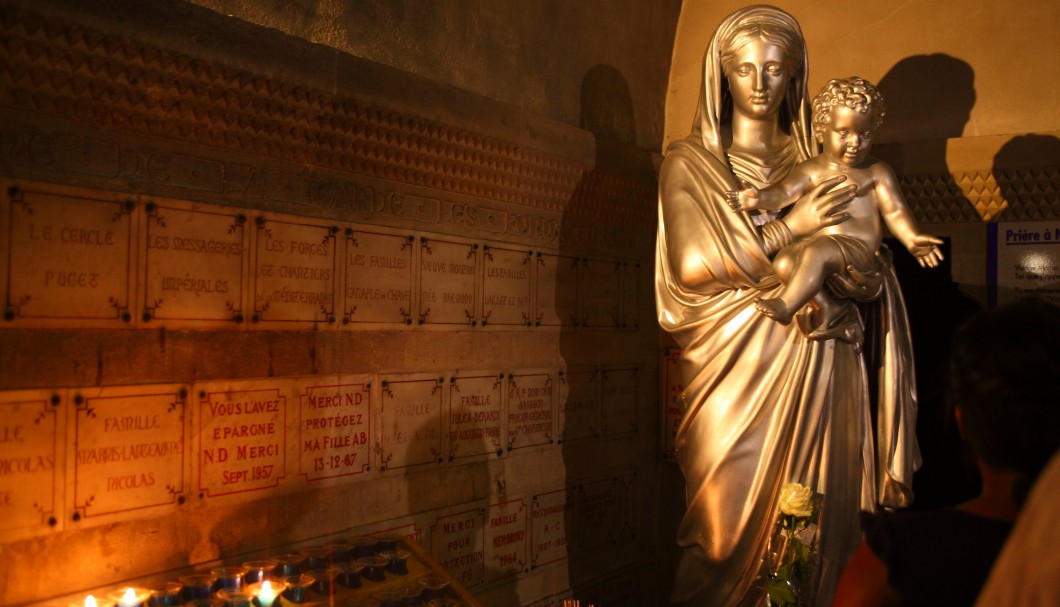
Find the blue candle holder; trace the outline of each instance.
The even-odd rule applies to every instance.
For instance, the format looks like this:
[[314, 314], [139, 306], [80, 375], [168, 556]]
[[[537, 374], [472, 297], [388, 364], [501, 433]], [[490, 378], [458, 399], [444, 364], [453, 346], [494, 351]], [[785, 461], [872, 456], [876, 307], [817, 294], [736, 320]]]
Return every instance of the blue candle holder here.
[[387, 559], [388, 562], [386, 568], [387, 572], [397, 575], [404, 575], [408, 573], [407, 562], [409, 555], [408, 551], [397, 550], [380, 551], [379, 555], [381, 557]]
[[310, 588], [316, 580], [311, 575], [301, 574], [296, 576], [288, 576], [282, 580], [286, 586], [282, 594], [283, 598], [293, 603], [303, 603], [309, 600], [310, 596]]
[[353, 547], [353, 557], [355, 559], [373, 556], [377, 552], [375, 547], [376, 541], [374, 538], [366, 537], [357, 537], [350, 541]]
[[397, 550], [399, 542], [398, 538], [390, 536], [385, 536], [383, 537], [376, 538], [375, 548], [376, 552], [391, 551]]
[[302, 568], [305, 572], [323, 569], [329, 565], [329, 550], [323, 547], [312, 547], [299, 550], [299, 553], [303, 555]]
[[194, 573], [178, 577], [183, 587], [181, 593], [185, 602], [196, 600], [206, 600], [211, 598], [213, 593], [216, 576], [210, 573]]
[[244, 581], [246, 585], [257, 583], [265, 579], [269, 579], [274, 577], [278, 561], [271, 559], [265, 559], [261, 560], [255, 560], [244, 562], [243, 567], [247, 570], [243, 577]]
[[421, 589], [421, 597], [425, 600], [439, 599], [445, 597], [446, 590], [450, 584], [449, 580], [442, 576], [430, 575], [421, 577], [417, 580], [417, 584]]
[[214, 585], [214, 590], [217, 591], [221, 590], [234, 591], [240, 590], [244, 585], [244, 576], [247, 572], [246, 568], [242, 566], [227, 566], [211, 569], [211, 572], [216, 578]]
[[335, 579], [338, 571], [332, 567], [328, 567], [323, 569], [308, 571], [306, 574], [316, 579], [311, 588], [317, 593], [324, 596], [329, 596], [335, 593]]
[[352, 589], [361, 587], [361, 574], [364, 568], [364, 564], [357, 561], [349, 561], [351, 562], [340, 563], [334, 566], [337, 572], [336, 578], [336, 582], [343, 587]]
[[377, 582], [385, 580], [386, 576], [386, 570], [389, 560], [380, 556], [371, 556], [358, 559], [358, 562], [364, 565], [361, 575], [366, 579]]
[[303, 555], [299, 553], [290, 553], [277, 556], [273, 558], [277, 563], [274, 572], [276, 576], [281, 578], [298, 575], [302, 573], [302, 563], [304, 559]]
[[353, 544], [346, 542], [330, 542], [323, 547], [328, 551], [328, 554], [331, 564], [335, 564], [349, 562], [353, 557]]

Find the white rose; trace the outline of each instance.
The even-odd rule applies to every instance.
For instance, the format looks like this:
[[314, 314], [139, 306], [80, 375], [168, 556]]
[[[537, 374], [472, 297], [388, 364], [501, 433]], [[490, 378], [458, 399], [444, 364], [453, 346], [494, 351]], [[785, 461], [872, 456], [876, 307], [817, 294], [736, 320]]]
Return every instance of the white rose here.
[[779, 499], [779, 509], [783, 514], [801, 517], [808, 517], [812, 515], [813, 511], [813, 493], [811, 489], [798, 483], [789, 483], [782, 486]]

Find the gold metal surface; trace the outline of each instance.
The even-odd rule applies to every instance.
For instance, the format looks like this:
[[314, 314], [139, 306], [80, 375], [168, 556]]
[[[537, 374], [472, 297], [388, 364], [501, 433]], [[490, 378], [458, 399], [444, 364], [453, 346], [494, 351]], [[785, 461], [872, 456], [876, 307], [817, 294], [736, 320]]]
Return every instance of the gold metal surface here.
[[[754, 299], [775, 296], [780, 286], [771, 267], [778, 232], [764, 230], [777, 215], [732, 213], [725, 195], [745, 181], [760, 189], [784, 178], [797, 163], [814, 155], [805, 95], [806, 57], [799, 26], [790, 15], [771, 7], [749, 7], [731, 14], [719, 27], [706, 53], [702, 94], [692, 135], [671, 146], [661, 169], [656, 274], [656, 300], [659, 323], [681, 346], [684, 415], [676, 435], [676, 455], [686, 479], [687, 510], [678, 531], [678, 542], [685, 550], [677, 570], [672, 600], [683, 605], [754, 605], [765, 601], [758, 579], [782, 483], [799, 482], [824, 495], [814, 579], [807, 590], [806, 604], [828, 604], [836, 577], [859, 540], [857, 509], [907, 505], [912, 497], [909, 487], [919, 459], [914, 430], [916, 404], [910, 344], [904, 306], [892, 270], [884, 272], [878, 325], [869, 327], [881, 348], [878, 368], [868, 370], [861, 349], [862, 320], [852, 300], [841, 300], [844, 311], [836, 322], [811, 340], [814, 318], [803, 309], [792, 324], [782, 324], [755, 310]], [[817, 192], [811, 206], [796, 202], [781, 231], [797, 239], [835, 221], [836, 206], [846, 194]], [[869, 419], [868, 371], [880, 377], [877, 453]], [[747, 65], [765, 80], [778, 74], [785, 86], [734, 83], [734, 67]], [[733, 101], [732, 95], [746, 89], [751, 98]]]

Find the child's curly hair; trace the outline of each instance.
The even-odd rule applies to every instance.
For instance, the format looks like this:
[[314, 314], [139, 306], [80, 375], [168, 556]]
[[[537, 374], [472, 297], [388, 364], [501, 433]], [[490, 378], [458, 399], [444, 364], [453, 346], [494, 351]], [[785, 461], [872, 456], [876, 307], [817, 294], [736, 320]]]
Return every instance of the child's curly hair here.
[[820, 136], [824, 129], [830, 123], [830, 111], [839, 104], [864, 114], [872, 111], [874, 116], [873, 131], [882, 124], [885, 113], [883, 99], [877, 88], [871, 83], [859, 77], [850, 77], [839, 79], [831, 79], [820, 91], [813, 100], [813, 113], [812, 122], [815, 135]]

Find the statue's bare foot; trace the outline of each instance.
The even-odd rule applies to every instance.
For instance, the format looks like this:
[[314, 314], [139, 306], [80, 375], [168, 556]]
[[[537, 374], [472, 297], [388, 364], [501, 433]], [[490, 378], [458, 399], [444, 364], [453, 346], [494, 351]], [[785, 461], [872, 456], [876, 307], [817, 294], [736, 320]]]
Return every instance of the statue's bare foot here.
[[792, 319], [792, 312], [788, 311], [784, 300], [780, 298], [771, 298], [765, 299], [761, 298], [757, 298], [754, 303], [756, 308], [762, 313], [785, 325], [789, 324]]

